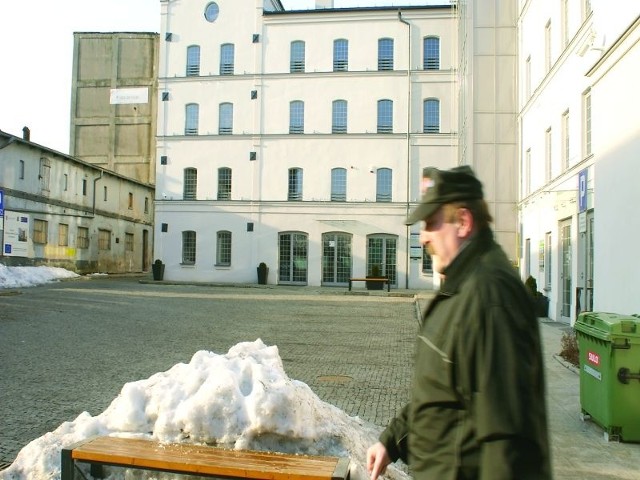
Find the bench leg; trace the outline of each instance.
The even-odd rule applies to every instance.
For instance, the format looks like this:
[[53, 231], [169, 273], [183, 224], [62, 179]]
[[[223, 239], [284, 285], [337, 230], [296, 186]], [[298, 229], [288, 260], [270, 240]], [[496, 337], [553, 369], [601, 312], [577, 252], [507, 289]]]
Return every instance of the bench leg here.
[[62, 449], [61, 454], [61, 480], [74, 480], [74, 462], [71, 456], [71, 450]]
[[349, 280], [348, 285], [348, 291], [351, 291], [352, 289], [352, 282], [353, 281]]

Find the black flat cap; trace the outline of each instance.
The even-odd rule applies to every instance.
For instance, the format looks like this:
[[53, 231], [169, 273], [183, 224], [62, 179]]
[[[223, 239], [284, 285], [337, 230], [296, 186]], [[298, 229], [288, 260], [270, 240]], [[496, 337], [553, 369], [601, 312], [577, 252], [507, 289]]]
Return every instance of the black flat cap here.
[[417, 222], [426, 219], [432, 215], [443, 205], [457, 201], [483, 199], [482, 185], [470, 167], [465, 165], [448, 170], [442, 170], [432, 167], [425, 168], [423, 176], [423, 196], [420, 203], [405, 221], [405, 225], [412, 225]]

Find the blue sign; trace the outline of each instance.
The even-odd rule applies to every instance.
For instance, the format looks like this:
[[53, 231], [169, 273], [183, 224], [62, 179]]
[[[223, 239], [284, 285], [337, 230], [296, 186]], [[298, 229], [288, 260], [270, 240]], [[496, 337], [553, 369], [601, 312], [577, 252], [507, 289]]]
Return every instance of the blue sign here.
[[586, 212], [587, 208], [587, 169], [583, 169], [585, 170], [580, 171], [578, 175], [578, 199], [579, 213]]
[[1, 218], [4, 214], [4, 193], [2, 189], [0, 189], [0, 216]]

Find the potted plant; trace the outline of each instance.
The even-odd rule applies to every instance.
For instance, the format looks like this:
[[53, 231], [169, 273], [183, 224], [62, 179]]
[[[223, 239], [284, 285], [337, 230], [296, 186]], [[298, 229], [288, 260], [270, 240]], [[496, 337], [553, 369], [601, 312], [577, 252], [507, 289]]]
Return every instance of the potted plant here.
[[261, 262], [257, 268], [258, 282], [258, 284], [265, 285], [267, 284], [268, 271], [270, 270], [268, 268], [266, 264], [267, 263]]
[[165, 266], [163, 263], [160, 259], [156, 259], [152, 266], [153, 279], [154, 281], [158, 281], [163, 280]]
[[543, 293], [538, 291], [537, 286], [537, 282], [535, 278], [530, 276], [525, 280], [525, 285], [535, 300], [536, 312], [537, 317], [548, 317], [549, 298], [544, 295]]
[[[366, 276], [366, 278], [383, 278], [381, 272], [381, 268], [379, 264], [373, 264], [371, 267], [371, 274]], [[367, 290], [382, 290], [384, 287], [384, 282], [378, 281], [366, 281], [366, 286]]]

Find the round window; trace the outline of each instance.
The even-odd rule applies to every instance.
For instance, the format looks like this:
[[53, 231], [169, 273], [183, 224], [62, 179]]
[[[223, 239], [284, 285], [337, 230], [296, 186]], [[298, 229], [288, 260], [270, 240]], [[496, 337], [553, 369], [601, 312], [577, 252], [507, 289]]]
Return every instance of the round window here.
[[214, 2], [210, 2], [206, 7], [205, 12], [205, 16], [206, 20], [210, 22], [214, 22], [217, 18], [219, 13], [219, 9], [218, 5]]

